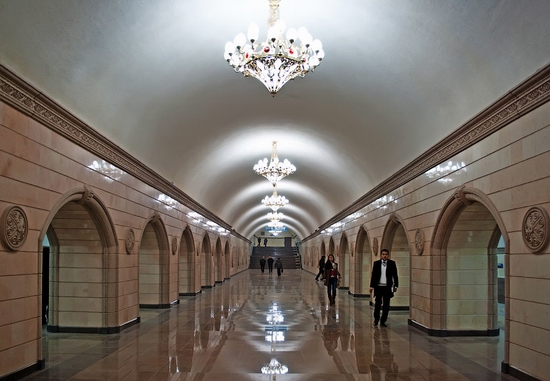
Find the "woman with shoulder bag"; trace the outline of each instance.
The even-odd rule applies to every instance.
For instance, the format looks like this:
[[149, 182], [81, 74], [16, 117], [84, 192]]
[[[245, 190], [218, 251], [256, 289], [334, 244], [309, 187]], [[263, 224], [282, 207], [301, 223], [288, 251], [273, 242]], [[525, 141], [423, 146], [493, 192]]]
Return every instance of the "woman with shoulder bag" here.
[[340, 280], [341, 276], [338, 270], [338, 264], [334, 260], [334, 254], [329, 254], [327, 260], [325, 264], [325, 284], [327, 287], [327, 291], [330, 305], [335, 305], [336, 289]]

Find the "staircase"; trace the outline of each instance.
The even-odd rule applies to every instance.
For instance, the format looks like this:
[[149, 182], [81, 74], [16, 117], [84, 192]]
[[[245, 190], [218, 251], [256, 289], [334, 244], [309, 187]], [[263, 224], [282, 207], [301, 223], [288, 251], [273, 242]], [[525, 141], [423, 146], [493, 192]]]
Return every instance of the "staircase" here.
[[[263, 256], [266, 260], [271, 256], [275, 260], [280, 257], [283, 264], [283, 269], [301, 269], [301, 258], [295, 251], [296, 248], [286, 247], [259, 247], [255, 246], [251, 255], [249, 269], [260, 269], [260, 260]], [[267, 268], [267, 261], [266, 263], [266, 270]]]

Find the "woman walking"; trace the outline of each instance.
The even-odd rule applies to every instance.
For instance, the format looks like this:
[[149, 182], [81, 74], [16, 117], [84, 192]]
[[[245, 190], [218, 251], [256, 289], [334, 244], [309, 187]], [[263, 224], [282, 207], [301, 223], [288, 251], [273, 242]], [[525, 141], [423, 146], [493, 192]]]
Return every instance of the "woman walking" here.
[[339, 280], [341, 276], [338, 270], [338, 264], [334, 260], [334, 254], [329, 254], [327, 260], [325, 264], [325, 284], [327, 287], [327, 291], [330, 305], [335, 305], [336, 290]]

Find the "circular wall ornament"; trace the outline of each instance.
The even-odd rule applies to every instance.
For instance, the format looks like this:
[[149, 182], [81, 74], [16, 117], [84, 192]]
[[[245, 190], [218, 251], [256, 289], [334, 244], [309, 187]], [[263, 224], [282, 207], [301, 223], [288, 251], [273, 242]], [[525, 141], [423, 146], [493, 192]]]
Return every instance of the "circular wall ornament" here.
[[531, 207], [526, 213], [523, 220], [522, 229], [522, 235], [524, 242], [529, 250], [534, 253], [541, 251], [546, 247], [549, 239], [549, 218], [548, 214], [544, 208], [536, 207]]
[[125, 246], [126, 248], [126, 252], [129, 254], [131, 254], [133, 250], [135, 243], [135, 234], [133, 229], [131, 228], [129, 228], [127, 233]]
[[17, 206], [8, 206], [2, 215], [0, 222], [1, 236], [1, 240], [7, 249], [14, 251], [18, 250], [24, 243], [28, 234], [28, 222], [27, 217], [23, 209]]
[[424, 234], [422, 230], [421, 229], [417, 229], [415, 235], [415, 247], [417, 255], [421, 255], [423, 253], [424, 247]]
[[177, 252], [177, 239], [178, 238], [174, 237], [172, 239], [172, 253], [174, 256]]
[[373, 244], [372, 251], [373, 249], [373, 253], [376, 257], [378, 254], [378, 239], [375, 237], [373, 240]]

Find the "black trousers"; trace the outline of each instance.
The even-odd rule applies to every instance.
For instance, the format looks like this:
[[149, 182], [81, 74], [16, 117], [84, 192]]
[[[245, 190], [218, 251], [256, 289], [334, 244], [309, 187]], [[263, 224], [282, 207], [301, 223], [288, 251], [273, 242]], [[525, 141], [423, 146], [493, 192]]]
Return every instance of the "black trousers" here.
[[[391, 287], [387, 286], [378, 286], [374, 288], [375, 303], [374, 314], [374, 321], [377, 322], [385, 323], [387, 319], [390, 308], [390, 301], [393, 294]], [[382, 309], [382, 314], [380, 317], [380, 312]]]
[[320, 268], [318, 273], [315, 279], [318, 280], [321, 275], [321, 278], [324, 272], [324, 269], [322, 268]]

